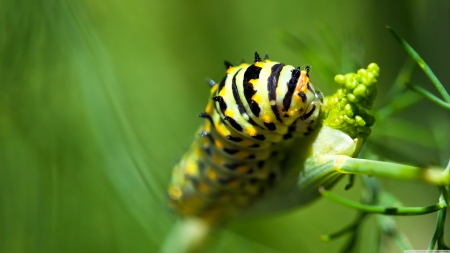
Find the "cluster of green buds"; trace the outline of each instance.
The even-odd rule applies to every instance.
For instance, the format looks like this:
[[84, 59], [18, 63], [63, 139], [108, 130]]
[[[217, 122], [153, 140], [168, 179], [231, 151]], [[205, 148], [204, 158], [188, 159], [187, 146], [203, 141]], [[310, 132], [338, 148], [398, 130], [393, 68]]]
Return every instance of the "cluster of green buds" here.
[[334, 95], [325, 97], [323, 109], [323, 124], [335, 129], [339, 129], [353, 138], [366, 138], [370, 133], [370, 127], [374, 124], [375, 120], [373, 116], [367, 113], [366, 110], [371, 109], [373, 103], [376, 97], [377, 93], [376, 79], [379, 75], [379, 68], [377, 64], [371, 62], [366, 69], [360, 69], [355, 73], [350, 73], [343, 75], [335, 75], [335, 82], [341, 86]]

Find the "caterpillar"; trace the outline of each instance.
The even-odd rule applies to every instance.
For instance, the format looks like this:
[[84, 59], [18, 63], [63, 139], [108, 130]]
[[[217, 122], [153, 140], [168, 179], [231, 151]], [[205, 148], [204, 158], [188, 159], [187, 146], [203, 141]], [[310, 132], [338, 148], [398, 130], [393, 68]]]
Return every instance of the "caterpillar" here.
[[217, 220], [235, 213], [256, 201], [276, 184], [286, 174], [279, 164], [283, 159], [283, 150], [290, 139], [309, 135], [313, 132], [319, 119], [323, 97], [320, 91], [316, 91], [309, 78], [310, 66], [302, 68], [271, 61], [267, 55], [263, 61], [256, 51], [253, 64], [242, 63], [236, 67], [226, 61], [226, 74], [220, 83], [209, 80], [211, 86], [210, 97], [204, 112], [198, 115], [205, 120], [197, 134], [197, 138], [178, 164], [174, 167], [168, 191], [170, 206], [182, 216], [196, 216], [208, 220]]

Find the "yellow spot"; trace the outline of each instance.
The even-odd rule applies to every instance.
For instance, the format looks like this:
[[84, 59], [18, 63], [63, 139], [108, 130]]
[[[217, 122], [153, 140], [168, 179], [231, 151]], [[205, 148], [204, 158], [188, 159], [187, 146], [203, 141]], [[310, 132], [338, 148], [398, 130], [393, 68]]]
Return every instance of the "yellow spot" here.
[[204, 194], [208, 193], [210, 189], [209, 188], [205, 183], [202, 182], [198, 184], [197, 188], [200, 193]]
[[260, 95], [257, 93], [256, 93], [252, 96], [252, 100], [253, 100], [257, 103], [259, 104], [261, 101]]
[[249, 83], [252, 84], [254, 90], [256, 90], [258, 82], [258, 79], [253, 79], [249, 80]]
[[253, 126], [247, 126], [245, 129], [248, 135], [252, 136], [256, 136], [258, 134], [256, 130]]
[[238, 66], [243, 67], [245, 67], [249, 65], [248, 63], [242, 63]]
[[244, 146], [247, 147], [249, 147], [255, 144], [253, 141], [248, 140], [244, 140], [240, 143]]
[[216, 139], [214, 143], [217, 148], [222, 149], [223, 149], [224, 146], [222, 142]]
[[273, 122], [273, 118], [269, 115], [265, 114], [262, 115], [262, 120], [266, 123], [271, 123]]
[[186, 167], [186, 171], [185, 169], [187, 175], [190, 176], [192, 176], [196, 174], [197, 170], [197, 166], [195, 166], [195, 163], [189, 162]]
[[215, 127], [219, 134], [225, 137], [226, 135], [227, 137], [228, 133], [222, 124], [218, 123], [216, 123]]
[[173, 186], [169, 187], [169, 194], [170, 198], [171, 198], [175, 200], [177, 200], [181, 198], [182, 194], [182, 192], [180, 188], [178, 187]]
[[222, 164], [222, 158], [217, 154], [216, 153], [213, 157], [213, 161], [214, 160], [216, 164]]
[[242, 166], [237, 167], [236, 171], [241, 174], [244, 174], [248, 172], [250, 168], [247, 166], [242, 165]]
[[207, 175], [209, 179], [215, 181], [217, 179], [217, 175], [215, 171], [214, 171], [210, 168], [208, 168], [206, 172]]
[[264, 62], [262, 61], [260, 61], [253, 64], [256, 66], [262, 68], [264, 67]]
[[233, 118], [234, 114], [232, 110], [228, 109], [226, 110], [225, 111], [225, 116], [227, 116]]
[[247, 158], [249, 155], [247, 152], [241, 151], [237, 153], [236, 152], [235, 156], [241, 159]]
[[297, 110], [293, 108], [289, 108], [287, 114], [290, 116], [294, 116]]

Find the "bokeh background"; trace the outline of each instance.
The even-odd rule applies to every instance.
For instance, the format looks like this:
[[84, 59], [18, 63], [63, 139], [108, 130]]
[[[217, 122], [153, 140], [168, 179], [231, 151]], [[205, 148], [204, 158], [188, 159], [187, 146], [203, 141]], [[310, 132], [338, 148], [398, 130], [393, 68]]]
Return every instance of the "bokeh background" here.
[[[409, 57], [384, 27], [389, 24], [420, 53], [446, 87], [450, 89], [450, 3], [444, 0], [362, 1], [235, 1], [178, 1], [132, 0], [128, 1], [80, 0], [0, 0], [0, 252], [156, 252], [177, 218], [165, 205], [165, 191], [172, 167], [188, 147], [201, 120], [195, 116], [203, 110], [209, 93], [206, 78], [220, 80], [224, 73], [223, 59], [237, 64], [243, 58], [251, 61], [256, 49], [262, 54], [269, 53], [272, 59], [295, 65], [312, 65], [312, 82], [329, 95], [334, 89], [332, 75], [377, 62], [381, 69], [379, 98], [375, 107], [379, 108], [391, 102], [394, 81]], [[216, 235], [218, 241], [210, 252], [338, 252], [346, 237], [325, 244], [319, 241], [318, 235], [332, 233], [352, 221], [356, 212], [320, 199], [311, 206], [268, 217], [231, 222], [224, 231]], [[412, 164], [445, 166], [450, 156], [450, 114], [425, 99], [414, 105], [389, 117], [375, 129], [367, 147], [383, 159]], [[382, 180], [382, 185], [409, 206], [432, 205], [439, 200], [436, 187], [415, 183]], [[416, 217], [402, 217], [395, 219], [417, 249], [426, 249], [434, 230], [435, 214]], [[358, 252], [372, 252], [377, 239], [374, 219], [368, 219], [362, 234]], [[437, 93], [425, 75], [417, 67], [410, 81]], [[335, 187], [335, 192], [349, 198], [359, 199], [360, 182], [350, 192], [343, 192], [343, 182]], [[396, 252], [389, 240], [384, 240], [383, 252]], [[399, 85], [393, 92], [403, 89]]]

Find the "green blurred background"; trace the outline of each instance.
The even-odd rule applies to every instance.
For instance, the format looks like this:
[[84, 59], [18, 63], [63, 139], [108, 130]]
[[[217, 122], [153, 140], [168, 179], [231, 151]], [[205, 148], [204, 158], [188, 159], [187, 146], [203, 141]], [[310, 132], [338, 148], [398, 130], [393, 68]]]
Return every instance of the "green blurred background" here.
[[[312, 65], [312, 82], [327, 94], [333, 91], [332, 75], [348, 70], [349, 66], [364, 67], [371, 62], [377, 62], [381, 69], [379, 98], [376, 104], [376, 109], [390, 102], [389, 91], [408, 56], [385, 28], [389, 24], [418, 51], [449, 90], [450, 86], [450, 5], [448, 1], [405, 0], [401, 1], [235, 1], [156, 1], [152, 0], [108, 1], [47, 0], [29, 1], [0, 0], [0, 252], [156, 252], [177, 218], [165, 205], [165, 191], [172, 167], [188, 147], [201, 120], [195, 116], [204, 109], [209, 91], [205, 81], [208, 76], [219, 81], [224, 74], [223, 59], [237, 64], [242, 58], [251, 61], [254, 50], [270, 54], [271, 59], [295, 65]], [[216, 236], [220, 239], [212, 251], [217, 252], [338, 252], [345, 238], [327, 243], [320, 242], [317, 236], [335, 231], [351, 222], [356, 212], [321, 199], [309, 207], [266, 218], [232, 222], [225, 231]], [[374, 132], [368, 147], [385, 159], [420, 165], [436, 164], [444, 167], [450, 156], [450, 113], [424, 100], [415, 105], [386, 119]], [[384, 187], [395, 194], [407, 205], [429, 205], [438, 201], [438, 191], [433, 187], [421, 184], [382, 180]], [[400, 228], [405, 231], [416, 248], [425, 250], [434, 230], [435, 214], [425, 216], [397, 218]], [[375, 224], [371, 218], [365, 226], [359, 252], [371, 252], [375, 242]], [[436, 93], [423, 73], [417, 68], [411, 81]], [[353, 199], [359, 199], [359, 181], [353, 191], [343, 192], [343, 182], [335, 188], [337, 193]], [[385, 252], [392, 250], [392, 245], [387, 241]]]

